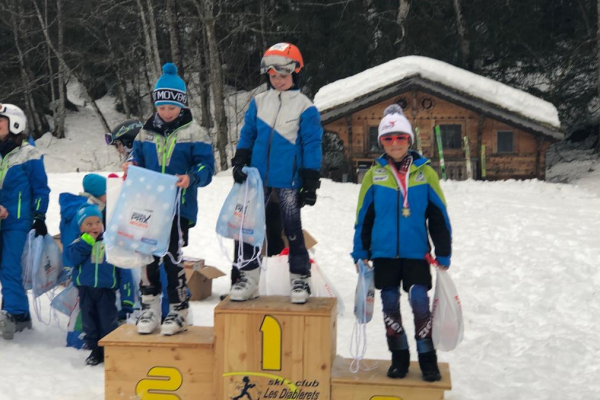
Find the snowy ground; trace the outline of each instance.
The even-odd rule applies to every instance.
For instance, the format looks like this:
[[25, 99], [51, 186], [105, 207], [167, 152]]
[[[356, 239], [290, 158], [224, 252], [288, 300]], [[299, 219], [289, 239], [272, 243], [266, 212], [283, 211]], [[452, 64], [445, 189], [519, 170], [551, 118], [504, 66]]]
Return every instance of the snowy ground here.
[[[463, 305], [466, 327], [464, 341], [454, 352], [439, 354], [440, 360], [451, 364], [453, 390], [446, 395], [450, 400], [483, 399], [600, 399], [600, 345], [598, 339], [600, 307], [600, 246], [597, 241], [597, 222], [600, 218], [600, 197], [585, 187], [532, 181], [508, 181], [504, 182], [444, 182], [442, 186], [446, 194], [454, 230], [454, 258], [450, 272], [458, 288]], [[104, 368], [83, 366], [87, 352], [64, 347], [66, 319], [62, 318], [59, 326], [35, 322], [34, 329], [17, 335], [13, 342], [0, 341], [0, 399], [103, 399]], [[348, 305], [352, 304], [356, 277], [350, 257], [354, 215], [359, 186], [324, 180], [316, 206], [303, 211], [305, 226], [318, 241], [314, 257], [343, 295], [343, 301]], [[228, 272], [227, 261], [221, 253], [214, 232], [217, 213], [231, 186], [232, 178], [224, 173], [216, 177], [211, 185], [199, 192], [199, 203], [202, 210], [197, 228], [192, 229], [186, 255], [205, 258], [206, 262]], [[48, 215], [48, 227], [51, 234], [59, 231], [58, 193], [65, 191], [78, 192], [83, 173], [50, 174], [51, 206]], [[214, 281], [213, 297], [193, 304], [194, 324], [208, 326], [213, 325], [213, 308], [218, 302], [218, 296], [228, 290], [228, 276]], [[375, 307], [378, 313], [368, 327], [369, 343], [367, 357], [388, 360], [379, 300]], [[350, 312], [339, 316], [338, 353], [349, 357], [349, 340], [354, 320]], [[410, 309], [403, 295], [402, 307], [410, 337], [413, 331]], [[47, 300], [42, 300], [45, 318], [49, 309]], [[598, 181], [590, 184], [595, 190]]]

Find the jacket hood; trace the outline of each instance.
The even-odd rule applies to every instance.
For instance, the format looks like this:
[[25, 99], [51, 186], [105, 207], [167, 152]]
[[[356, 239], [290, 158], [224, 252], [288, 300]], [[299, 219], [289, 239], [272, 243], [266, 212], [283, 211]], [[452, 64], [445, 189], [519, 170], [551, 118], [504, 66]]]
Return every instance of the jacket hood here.
[[66, 220], [71, 220], [75, 215], [80, 206], [87, 201], [86, 197], [69, 193], [62, 193], [59, 195], [59, 199], [60, 211], [61, 219]]

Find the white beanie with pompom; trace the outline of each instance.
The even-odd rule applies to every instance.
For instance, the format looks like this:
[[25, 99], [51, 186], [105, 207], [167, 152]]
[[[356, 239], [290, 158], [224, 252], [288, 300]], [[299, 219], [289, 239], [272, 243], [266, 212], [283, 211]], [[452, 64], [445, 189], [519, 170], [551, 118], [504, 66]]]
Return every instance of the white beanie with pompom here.
[[414, 134], [410, 123], [404, 114], [401, 107], [397, 104], [392, 104], [385, 109], [383, 118], [380, 123], [378, 131], [378, 141], [380, 142], [382, 136], [390, 134], [409, 134], [411, 139], [411, 144], [414, 143]]

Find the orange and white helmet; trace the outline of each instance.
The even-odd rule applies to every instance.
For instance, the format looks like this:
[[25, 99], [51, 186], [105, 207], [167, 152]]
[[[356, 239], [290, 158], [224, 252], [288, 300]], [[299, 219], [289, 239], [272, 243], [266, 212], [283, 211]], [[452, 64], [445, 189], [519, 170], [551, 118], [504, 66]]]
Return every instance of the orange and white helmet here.
[[302, 56], [299, 49], [293, 44], [282, 42], [271, 46], [264, 54], [261, 61], [260, 70], [261, 74], [267, 73], [272, 74], [276, 72], [281, 74], [288, 75], [292, 73], [299, 73], [304, 65]]

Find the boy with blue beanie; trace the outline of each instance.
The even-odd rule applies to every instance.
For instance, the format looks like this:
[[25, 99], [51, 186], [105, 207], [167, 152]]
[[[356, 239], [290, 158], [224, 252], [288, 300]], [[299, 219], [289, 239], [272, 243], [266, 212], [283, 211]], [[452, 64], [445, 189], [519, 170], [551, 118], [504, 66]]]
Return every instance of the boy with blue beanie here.
[[76, 221], [82, 234], [66, 248], [66, 255], [73, 266], [72, 279], [79, 292], [79, 302], [85, 336], [84, 340], [86, 347], [92, 350], [86, 361], [86, 365], [96, 365], [104, 361], [104, 349], [98, 346], [98, 341], [118, 327], [116, 300], [116, 291], [119, 286], [119, 278], [122, 273], [132, 272], [118, 268], [106, 261], [104, 244], [102, 240], [102, 235], [104, 230], [102, 213], [96, 204], [84, 203], [78, 210], [76, 214]]
[[[158, 110], [146, 122], [134, 141], [132, 154], [123, 167], [125, 174], [129, 165], [135, 165], [165, 174], [176, 175], [179, 179], [176, 185], [181, 188], [179, 213], [173, 220], [168, 251], [176, 258], [180, 250], [179, 239], [183, 238], [183, 246], [187, 245], [188, 230], [195, 225], [198, 213], [197, 188], [206, 186], [211, 182], [214, 169], [214, 159], [212, 145], [207, 130], [199, 125], [193, 118], [188, 106], [185, 82], [177, 74], [177, 67], [171, 63], [163, 65], [163, 74], [156, 83], [153, 94], [154, 104]], [[170, 306], [170, 310], [161, 327], [161, 334], [171, 335], [187, 330], [189, 301], [185, 272], [182, 265], [174, 263], [170, 257], [163, 257], [167, 278], [167, 289]], [[161, 283], [159, 277], [160, 257], [155, 257], [154, 262], [142, 268], [142, 278], [140, 285], [142, 296], [142, 313], [137, 322], [137, 329], [140, 334], [150, 334], [160, 327], [161, 316], [160, 303]]]

